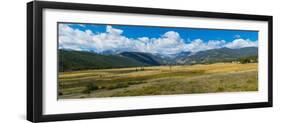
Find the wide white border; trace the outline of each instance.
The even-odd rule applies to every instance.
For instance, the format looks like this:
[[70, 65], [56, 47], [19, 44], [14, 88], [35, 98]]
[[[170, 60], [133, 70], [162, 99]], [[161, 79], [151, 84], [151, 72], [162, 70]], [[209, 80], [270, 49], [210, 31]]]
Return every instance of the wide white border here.
[[[140, 109], [155, 108], [171, 107], [190, 106], [209, 105], [226, 104], [245, 103], [254, 102], [266, 102], [268, 98], [267, 96], [268, 92], [268, 65], [267, 57], [268, 37], [267, 22], [259, 21], [234, 20], [228, 19], [213, 19], [207, 18], [185, 17], [166, 16], [158, 15], [130, 14], [120, 13], [98, 12], [66, 10], [48, 9], [43, 9], [43, 114], [81, 113], [82, 112], [97, 112], [102, 111], [123, 110]], [[57, 100], [57, 22], [69, 22], [92, 23], [122, 24], [131, 25], [169, 26], [180, 27], [208, 28], [225, 29], [259, 30], [259, 92], [254, 92], [223, 93], [209, 94], [194, 94], [178, 95], [156, 96], [127, 97], [82, 99], [72, 100]]]

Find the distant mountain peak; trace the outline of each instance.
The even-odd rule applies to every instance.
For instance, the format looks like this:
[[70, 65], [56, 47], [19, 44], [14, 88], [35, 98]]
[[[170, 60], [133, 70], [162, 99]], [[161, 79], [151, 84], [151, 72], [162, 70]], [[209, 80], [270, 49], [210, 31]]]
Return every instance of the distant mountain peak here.
[[87, 51], [79, 51], [64, 49], [59, 49], [60, 60], [60, 64], [62, 64], [62, 70], [68, 70], [69, 64], [78, 68], [74, 69], [109, 68], [127, 67], [138, 66], [152, 66], [172, 64], [196, 64], [207, 63], [222, 62], [234, 60], [241, 58], [252, 56], [258, 57], [258, 47], [246, 47], [238, 49], [232, 49], [224, 47], [225, 48], [214, 49], [196, 52], [181, 52], [176, 54], [172, 54], [166, 55], [153, 53], [141, 52], [128, 52], [130, 51], [122, 52], [118, 51], [116, 52], [111, 51], [100, 53], [93, 52]]
[[191, 53], [189, 56], [183, 57], [177, 60], [177, 61], [182, 64], [186, 64], [193, 63], [191, 64], [198, 63], [203, 63], [225, 61], [234, 60], [239, 58], [253, 56], [257, 56], [258, 54], [258, 48], [256, 47], [247, 47], [236, 49], [232, 49], [225, 47], [224, 48], [214, 49], [202, 51]]

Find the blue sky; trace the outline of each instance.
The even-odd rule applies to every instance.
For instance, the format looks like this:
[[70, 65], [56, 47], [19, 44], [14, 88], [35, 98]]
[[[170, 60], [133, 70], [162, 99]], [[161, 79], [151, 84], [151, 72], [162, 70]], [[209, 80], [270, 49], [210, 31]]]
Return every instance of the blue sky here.
[[[253, 31], [233, 30], [224, 30], [212, 29], [192, 28], [184, 28], [164, 27], [160, 27], [144, 26], [140, 26], [114, 25], [110, 25], [114, 28], [120, 29], [124, 31], [123, 34], [125, 36], [131, 38], [146, 37], [155, 38], [159, 37], [166, 32], [170, 31], [174, 31], [179, 33], [181, 37], [187, 41], [190, 40], [201, 39], [204, 41], [214, 40], [218, 40], [233, 41], [233, 40], [238, 38], [249, 39], [253, 41], [259, 40], [258, 39], [258, 33], [257, 31]], [[83, 31], [88, 30], [90, 30], [97, 33], [101, 33], [106, 31], [106, 26], [108, 25], [100, 24], [83, 24], [81, 27], [81, 24], [74, 24], [69, 26]]]
[[63, 49], [83, 50], [87, 51], [102, 52], [109, 50], [116, 51], [133, 51], [146, 52], [157, 53], [172, 54], [181, 52], [185, 51], [196, 52], [200, 51], [225, 47], [232, 48], [232, 49], [246, 47], [258, 47], [258, 31], [228, 30], [189, 28], [167, 27], [137, 26], [125, 25], [116, 25], [94, 24], [81, 24], [59, 23], [59, 47]]

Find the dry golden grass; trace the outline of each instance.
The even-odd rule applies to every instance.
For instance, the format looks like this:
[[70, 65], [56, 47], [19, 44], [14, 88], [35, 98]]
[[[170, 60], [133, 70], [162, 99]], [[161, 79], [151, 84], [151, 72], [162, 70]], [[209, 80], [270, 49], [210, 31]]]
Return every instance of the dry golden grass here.
[[[107, 69], [99, 70], [92, 70], [76, 71], [59, 73], [59, 90], [60, 92], [59, 99], [77, 98], [100, 97], [132, 96], [178, 94], [202, 93], [225, 92], [255, 91], [257, 91], [258, 84], [257, 80], [258, 75], [257, 68], [258, 64], [256, 63], [245, 64], [225, 63], [215, 63], [217, 64], [184, 66], [164, 66], [146, 67], [141, 71], [134, 68]], [[90, 83], [98, 87], [96, 88], [98, 89], [86, 91], [90, 93], [84, 93]]]

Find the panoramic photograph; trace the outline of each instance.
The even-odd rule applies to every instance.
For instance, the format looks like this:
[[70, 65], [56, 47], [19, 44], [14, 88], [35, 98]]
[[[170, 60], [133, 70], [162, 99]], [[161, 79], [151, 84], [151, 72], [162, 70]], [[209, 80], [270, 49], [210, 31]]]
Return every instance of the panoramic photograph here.
[[131, 25], [93, 24], [60, 22], [57, 24], [58, 32], [58, 88], [57, 93], [59, 99], [105, 98], [112, 97], [145, 96], [163, 95], [190, 94], [225, 93], [258, 91], [258, 31], [248, 30], [211, 29], [203, 28], [173, 27], [161, 27], [153, 26]]

